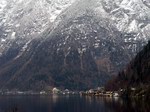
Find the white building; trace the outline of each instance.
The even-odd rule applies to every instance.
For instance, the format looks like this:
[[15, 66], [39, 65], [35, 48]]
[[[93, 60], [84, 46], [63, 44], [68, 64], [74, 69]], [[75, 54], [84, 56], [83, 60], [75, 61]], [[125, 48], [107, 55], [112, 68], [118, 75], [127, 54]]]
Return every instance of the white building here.
[[53, 88], [52, 92], [53, 94], [57, 94], [61, 91], [55, 87], [56, 88]]

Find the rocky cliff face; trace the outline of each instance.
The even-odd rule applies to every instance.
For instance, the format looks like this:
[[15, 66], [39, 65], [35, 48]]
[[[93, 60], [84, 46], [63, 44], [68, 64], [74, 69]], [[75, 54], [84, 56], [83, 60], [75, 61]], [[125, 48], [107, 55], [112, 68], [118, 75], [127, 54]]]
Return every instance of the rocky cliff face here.
[[[135, 1], [133, 0], [117, 0], [113, 1], [107, 0], [90, 0], [62, 1], [64, 0], [56, 1], [47, 1], [41, 0], [35, 1], [31, 0], [29, 1], [20, 1], [12, 2], [14, 7], [12, 8], [7, 8], [3, 5], [2, 15], [4, 13], [4, 9], [12, 11], [11, 15], [7, 13], [6, 21], [12, 20], [11, 31], [8, 36], [3, 32], [6, 32], [5, 28], [10, 28], [6, 25], [2, 27], [1, 40], [2, 46], [1, 46], [0, 71], [0, 81], [1, 79], [0, 88], [39, 89], [43, 89], [49, 86], [55, 86], [72, 89], [85, 89], [103, 85], [111, 76], [115, 74], [123, 68], [147, 42], [149, 40], [150, 20], [149, 2], [140, 0]], [[25, 6], [19, 10], [19, 5], [14, 5], [20, 3]], [[6, 24], [7, 22], [2, 23]], [[13, 15], [17, 13], [17, 15]]]

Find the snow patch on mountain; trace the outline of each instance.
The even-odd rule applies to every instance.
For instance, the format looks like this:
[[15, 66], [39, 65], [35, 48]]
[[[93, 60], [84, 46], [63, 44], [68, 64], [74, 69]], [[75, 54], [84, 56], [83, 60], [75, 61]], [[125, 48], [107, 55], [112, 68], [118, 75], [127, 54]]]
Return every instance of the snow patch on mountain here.
[[0, 12], [2, 12], [5, 7], [7, 4], [8, 3], [4, 0], [1, 0], [0, 3]]
[[131, 33], [138, 32], [139, 31], [138, 26], [138, 22], [135, 20], [134, 20], [130, 23], [129, 27], [129, 31], [127, 31]]

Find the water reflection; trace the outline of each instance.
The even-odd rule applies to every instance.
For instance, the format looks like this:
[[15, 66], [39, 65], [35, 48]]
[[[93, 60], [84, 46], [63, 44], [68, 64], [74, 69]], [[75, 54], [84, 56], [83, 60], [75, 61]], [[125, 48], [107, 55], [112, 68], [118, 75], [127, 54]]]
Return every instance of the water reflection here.
[[53, 103], [57, 103], [59, 96], [56, 94], [52, 95], [52, 97]]
[[114, 100], [114, 99], [111, 101], [106, 100], [104, 101], [106, 106], [111, 110], [115, 111], [116, 112], [149, 112], [150, 108], [150, 101], [147, 101], [143, 99], [122, 99]]
[[63, 96], [53, 95], [51, 96], [1, 96], [0, 99], [0, 112], [149, 112], [150, 108], [150, 101], [132, 99], [128, 100], [117, 98], [112, 98], [106, 97], [108, 98], [98, 97], [93, 97], [87, 96], [83, 97], [79, 96]]

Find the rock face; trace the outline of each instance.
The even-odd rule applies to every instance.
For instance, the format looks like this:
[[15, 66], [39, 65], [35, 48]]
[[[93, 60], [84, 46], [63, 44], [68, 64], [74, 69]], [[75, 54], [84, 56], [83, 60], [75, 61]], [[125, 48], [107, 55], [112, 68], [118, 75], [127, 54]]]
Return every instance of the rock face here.
[[5, 14], [5, 16], [1, 16], [1, 41], [0, 51], [1, 55], [0, 60], [0, 88], [14, 88], [26, 90], [31, 89], [41, 90], [50, 86], [55, 86], [63, 88], [74, 89], [78, 90], [97, 87], [105, 84], [108, 79], [122, 69], [148, 41], [150, 36], [150, 16], [149, 2], [140, 0], [135, 1], [133, 0], [117, 0], [113, 1], [107, 0], [71, 0], [73, 1], [65, 0], [57, 0], [53, 1], [47, 0], [38, 0], [35, 2], [34, 0], [14, 1], [13, 0], [9, 3], [5, 0], [1, 4], [1, 15]]

